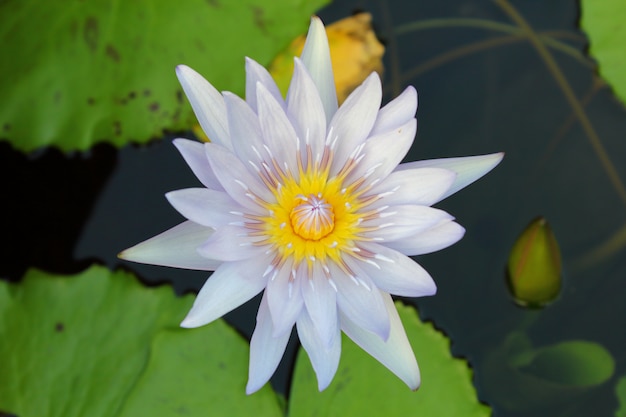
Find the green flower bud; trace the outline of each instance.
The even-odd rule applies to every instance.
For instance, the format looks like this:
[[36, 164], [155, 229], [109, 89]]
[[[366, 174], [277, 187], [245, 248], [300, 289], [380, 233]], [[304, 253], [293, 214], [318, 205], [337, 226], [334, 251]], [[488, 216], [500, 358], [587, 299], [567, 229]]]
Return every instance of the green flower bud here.
[[507, 268], [507, 282], [512, 295], [517, 304], [527, 307], [542, 307], [554, 300], [558, 295], [561, 289], [562, 273], [560, 250], [556, 239], [547, 221], [542, 217], [538, 217], [529, 224], [516, 241], [509, 256]]

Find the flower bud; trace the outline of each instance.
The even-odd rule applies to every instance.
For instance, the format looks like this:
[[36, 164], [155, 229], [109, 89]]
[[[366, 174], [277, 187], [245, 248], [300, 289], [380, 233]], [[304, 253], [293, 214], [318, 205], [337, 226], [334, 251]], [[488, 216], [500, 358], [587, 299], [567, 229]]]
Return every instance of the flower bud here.
[[558, 295], [561, 289], [562, 271], [560, 251], [557, 241], [547, 221], [542, 217], [538, 217], [529, 224], [515, 242], [509, 256], [507, 270], [507, 282], [512, 295], [516, 303], [523, 306], [532, 307], [542, 307], [554, 300]]

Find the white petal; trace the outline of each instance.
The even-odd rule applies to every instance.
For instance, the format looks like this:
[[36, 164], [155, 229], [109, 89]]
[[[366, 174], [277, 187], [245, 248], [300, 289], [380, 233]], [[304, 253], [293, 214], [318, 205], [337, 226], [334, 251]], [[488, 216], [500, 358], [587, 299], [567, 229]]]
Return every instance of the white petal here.
[[405, 124], [406, 122], [415, 117], [418, 103], [417, 96], [417, 92], [414, 87], [409, 86], [397, 97], [382, 108], [380, 110], [377, 116], [376, 121], [372, 129], [371, 135], [383, 133], [394, 129]]
[[337, 370], [339, 362], [341, 350], [341, 334], [337, 326], [332, 345], [328, 346], [325, 342], [320, 339], [314, 323], [305, 310], [302, 310], [301, 314], [297, 322], [297, 327], [298, 335], [303, 347], [308, 355], [318, 380], [318, 388], [321, 392], [330, 384]]
[[396, 129], [377, 136], [369, 138], [365, 143], [362, 151], [363, 157], [358, 164], [354, 171], [348, 176], [347, 183], [351, 183], [359, 180], [363, 178], [367, 178], [366, 184], [370, 184], [377, 183], [386, 178], [399, 164], [410, 148], [415, 137], [416, 129], [416, 120], [412, 119], [404, 125]]
[[188, 189], [177, 190], [167, 193], [166, 197], [172, 206], [184, 216], [195, 223], [214, 228], [234, 222], [242, 221], [242, 217], [232, 213], [241, 212], [241, 207], [227, 193], [203, 188], [192, 188]]
[[201, 326], [211, 322], [241, 305], [262, 291], [268, 279], [262, 277], [262, 273], [267, 267], [272, 259], [262, 256], [241, 261], [222, 263], [216, 271], [210, 276], [201, 289], [191, 309], [181, 324], [182, 327], [192, 328]]
[[457, 177], [452, 185], [448, 190], [441, 198], [441, 200], [455, 193], [466, 186], [472, 183], [493, 169], [504, 158], [504, 153], [495, 153], [486, 155], [466, 157], [436, 159], [419, 161], [402, 164], [398, 166], [397, 170], [403, 170], [426, 167], [437, 167], [451, 170], [457, 173]]
[[205, 257], [222, 261], [237, 261], [261, 255], [266, 251], [266, 247], [253, 245], [259, 238], [254, 238], [248, 237], [246, 229], [238, 226], [220, 226], [205, 243], [198, 247], [198, 253]]
[[234, 151], [237, 156], [244, 164], [248, 164], [246, 168], [253, 171], [257, 174], [260, 167], [260, 162], [265, 156], [265, 152], [263, 144], [261, 128], [257, 116], [246, 102], [239, 97], [231, 93], [225, 92], [224, 97], [225, 102], [228, 112], [229, 129], [231, 133], [231, 138]]
[[328, 127], [331, 142], [336, 140], [334, 161], [331, 173], [337, 173], [356, 148], [366, 140], [376, 119], [382, 96], [381, 84], [378, 74], [374, 72], [358, 87], [353, 91], [334, 115]]
[[362, 251], [367, 251], [370, 258], [367, 262], [347, 259], [348, 264], [351, 265], [356, 262], [363, 271], [371, 278], [375, 285], [383, 291], [400, 296], [413, 297], [429, 296], [436, 293], [436, 287], [435, 283], [427, 271], [423, 269], [420, 265], [401, 253], [378, 244], [367, 242], [360, 242], [359, 245]]
[[358, 266], [354, 262], [352, 266], [352, 271], [355, 275], [351, 278], [342, 273], [334, 264], [331, 273], [338, 289], [337, 294], [337, 305], [339, 311], [357, 325], [378, 335], [381, 339], [386, 340], [389, 336], [390, 324], [387, 312], [379, 290], [368, 276]]
[[297, 171], [297, 165], [296, 158], [299, 140], [293, 126], [284, 111], [275, 99], [263, 85], [259, 84], [257, 90], [258, 119], [263, 135], [264, 142], [267, 146], [267, 152], [271, 151], [271, 155], [276, 161], [281, 169], [285, 169], [285, 163], [291, 173]]
[[318, 263], [314, 263], [312, 274], [307, 277], [306, 266], [303, 262], [300, 267], [298, 273], [298, 279], [302, 279], [301, 286], [301, 290], [305, 305], [309, 315], [318, 333], [318, 337], [327, 348], [334, 343], [334, 338], [337, 333], [338, 325], [337, 318], [336, 291], [330, 283], [322, 271]]
[[200, 181], [203, 185], [210, 189], [219, 190], [223, 190], [222, 186], [217, 179], [207, 159], [203, 143], [198, 142], [186, 139], [179, 138], [174, 140], [173, 142], [194, 174]]
[[300, 60], [296, 58], [294, 62], [294, 73], [287, 96], [287, 103], [289, 114], [296, 123], [299, 129], [301, 135], [300, 139], [311, 147], [311, 152], [315, 161], [319, 160], [324, 146], [326, 131], [326, 119], [323, 106], [316, 87], [313, 81]]
[[[405, 255], [413, 256], [425, 254], [437, 251], [447, 247], [459, 241], [465, 235], [465, 229], [457, 223], [453, 221], [444, 221], [444, 222], [413, 236], [411, 236], [386, 243], [386, 246], [396, 250]], [[388, 291], [395, 294], [394, 291]]]
[[265, 214], [260, 205], [264, 201], [273, 201], [274, 197], [269, 191], [266, 186], [250, 173], [239, 159], [232, 153], [225, 148], [208, 142], [205, 146], [205, 150], [210, 163], [218, 179], [228, 194], [237, 202], [251, 211], [258, 214]]
[[212, 142], [231, 148], [227, 120], [225, 105], [221, 94], [205, 79], [198, 73], [192, 69], [184, 65], [178, 65], [176, 69], [177, 76], [191, 104], [197, 119], [205, 133]]
[[162, 233], [121, 252], [118, 256], [122, 259], [140, 263], [174, 267], [178, 268], [211, 271], [220, 266], [221, 261], [204, 258], [197, 253], [197, 247], [204, 243], [213, 234], [214, 230], [210, 228], [186, 221]]
[[303, 63], [306, 67], [318, 90], [325, 110], [326, 120], [331, 120], [337, 109], [337, 99], [334, 78], [330, 56], [330, 51], [326, 32], [323, 24], [319, 18], [315, 16], [311, 18], [311, 22], [306, 40], [301, 57]]
[[274, 333], [267, 300], [267, 293], [265, 293], [260, 304], [256, 320], [257, 323], [253, 334], [250, 343], [249, 376], [246, 388], [246, 393], [251, 394], [260, 389], [272, 376], [280, 362], [290, 337], [290, 332], [285, 333], [279, 337], [272, 336]]
[[246, 57], [245, 63], [246, 79], [246, 101], [253, 111], [257, 112], [257, 94], [256, 96], [257, 83], [261, 83], [274, 97], [284, 108], [284, 101], [281, 93], [270, 73], [262, 65], [251, 59]]
[[401, 379], [413, 390], [417, 390], [420, 385], [420, 373], [416, 360], [395, 306], [391, 297], [387, 294], [382, 294], [389, 316], [391, 324], [391, 329], [389, 339], [385, 342], [376, 335], [361, 328], [349, 320], [345, 315], [341, 315], [341, 325], [342, 329], [354, 342], [384, 365]]
[[361, 226], [370, 230], [362, 232], [364, 236], [372, 238], [376, 241], [384, 242], [388, 242], [407, 237], [424, 231], [445, 220], [454, 218], [444, 211], [430, 207], [425, 206], [407, 205], [399, 205], [397, 206], [392, 206], [380, 213], [381, 217], [364, 221]]
[[452, 171], [439, 168], [420, 168], [392, 172], [384, 181], [375, 186], [367, 192], [367, 196], [379, 195], [384, 196], [367, 207], [375, 208], [383, 206], [404, 205], [409, 204], [429, 206], [440, 200], [442, 195], [447, 191], [456, 178], [456, 174]]
[[300, 286], [303, 279], [290, 280], [292, 263], [288, 262], [280, 268], [268, 272], [269, 279], [267, 285], [266, 294], [273, 324], [274, 332], [273, 336], [278, 337], [290, 332], [298, 317], [304, 305], [303, 299]]

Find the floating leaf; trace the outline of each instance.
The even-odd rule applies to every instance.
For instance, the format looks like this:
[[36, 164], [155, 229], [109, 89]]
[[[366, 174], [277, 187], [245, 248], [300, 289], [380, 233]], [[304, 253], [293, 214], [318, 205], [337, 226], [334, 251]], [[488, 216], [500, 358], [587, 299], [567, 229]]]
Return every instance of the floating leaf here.
[[626, 13], [626, 3], [622, 0], [581, 0], [581, 25], [590, 38], [590, 54], [598, 61], [600, 74], [613, 88], [616, 95], [626, 104], [626, 67], [626, 54], [623, 49], [626, 42], [626, 25], [624, 25], [624, 17]]
[[316, 378], [306, 354], [301, 350], [298, 355], [289, 404], [289, 417], [322, 416], [402, 416], [413, 415], [458, 417], [490, 416], [490, 408], [478, 402], [472, 382], [472, 373], [466, 361], [450, 356], [450, 341], [431, 324], [421, 322], [413, 308], [396, 303], [401, 318], [420, 365], [422, 385], [417, 392], [413, 392], [391, 372], [344, 336], [342, 340], [342, 357], [337, 374], [329, 387], [324, 392], [318, 393]]
[[559, 294], [561, 287], [561, 258], [558, 243], [547, 221], [540, 217], [531, 222], [517, 239], [510, 253], [507, 268], [507, 279], [511, 293], [518, 304], [531, 307], [542, 306], [554, 300]]
[[28, 151], [47, 145], [56, 145], [65, 150], [86, 149], [96, 142], [107, 141], [119, 146], [131, 141], [144, 142], [162, 134], [163, 130], [189, 129], [195, 120], [174, 73], [175, 66], [182, 63], [189, 65], [207, 77], [218, 88], [241, 92], [244, 80], [244, 56], [249, 55], [265, 65], [292, 39], [306, 29], [311, 13], [324, 4], [326, 0], [273, 1], [248, 0], [233, 2], [217, 2], [198, 0], [171, 2], [166, 0], [119, 2], [97, 0], [62, 6], [56, 2], [25, 1], [0, 2], [0, 42], [3, 46], [0, 62], [0, 90], [3, 94], [0, 110], [0, 138], [8, 139], [21, 150]]
[[146, 288], [126, 272], [111, 272], [97, 265], [74, 277], [53, 276], [31, 269], [20, 284], [0, 283], [0, 409], [21, 416], [91, 416], [170, 416], [174, 415], [203, 416], [211, 415], [228, 416], [243, 415], [278, 416], [282, 415], [277, 399], [269, 388], [254, 396], [246, 396], [244, 391], [247, 374], [248, 349], [247, 342], [221, 320], [200, 329], [181, 329], [177, 326], [192, 304], [193, 296], [175, 297], [170, 287]]
[[535, 351], [532, 360], [521, 370], [529, 374], [557, 384], [584, 387], [589, 387], [601, 384], [610, 378], [614, 371], [615, 363], [610, 353], [598, 343], [580, 340], [572, 340], [540, 348]]
[[498, 402], [511, 411], [528, 412], [547, 405], [558, 405], [567, 403], [579, 398], [585, 393], [601, 385], [612, 377], [615, 367], [615, 362], [611, 354], [602, 346], [593, 342], [581, 340], [571, 340], [535, 349], [526, 335], [515, 331], [498, 348], [488, 353], [483, 377], [487, 395], [498, 397]]

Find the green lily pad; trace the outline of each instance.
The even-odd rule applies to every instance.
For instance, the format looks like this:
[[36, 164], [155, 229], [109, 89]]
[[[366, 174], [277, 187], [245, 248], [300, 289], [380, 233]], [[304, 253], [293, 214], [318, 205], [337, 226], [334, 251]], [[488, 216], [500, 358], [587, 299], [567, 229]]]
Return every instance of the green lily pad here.
[[537, 349], [534, 354], [531, 362], [527, 364], [524, 370], [529, 374], [547, 381], [563, 385], [586, 387], [598, 385], [608, 380], [613, 374], [615, 367], [615, 361], [609, 352], [602, 346], [593, 342], [581, 340], [570, 340], [553, 345]]
[[289, 417], [322, 416], [401, 416], [412, 415], [461, 417], [490, 416], [490, 408], [479, 402], [472, 384], [472, 372], [466, 361], [452, 357], [450, 353], [450, 341], [431, 324], [422, 322], [413, 308], [396, 303], [401, 318], [420, 365], [422, 385], [418, 391], [414, 392], [382, 365], [344, 336], [342, 342], [342, 357], [337, 374], [329, 387], [320, 394], [317, 390], [317, 382], [308, 358], [302, 350], [298, 354], [289, 403]]
[[282, 412], [275, 394], [268, 387], [253, 396], [245, 396], [248, 355], [248, 346], [245, 340], [222, 321], [194, 330], [181, 329], [177, 326], [192, 304], [193, 296], [175, 297], [171, 288], [166, 286], [151, 288], [143, 287], [131, 274], [121, 271], [112, 273], [103, 267], [95, 266], [74, 277], [53, 276], [37, 270], [30, 270], [20, 284], [0, 283], [0, 410], [20, 416], [91, 416], [173, 416], [242, 415], [281, 416]]
[[620, 405], [614, 417], [626, 417], [626, 375], [620, 378], [616, 387], [616, 394]]
[[533, 412], [547, 405], [562, 406], [580, 399], [610, 379], [615, 371], [615, 361], [610, 353], [598, 343], [582, 340], [570, 340], [546, 346], [535, 348], [526, 334], [519, 332], [512, 332], [498, 348], [488, 352], [483, 375], [483, 384], [486, 394], [497, 399], [504, 409], [521, 412]]
[[590, 54], [599, 62], [599, 71], [602, 77], [612, 86], [615, 94], [626, 104], [626, 74], [624, 70], [626, 66], [626, 54], [623, 47], [626, 43], [626, 25], [624, 25], [624, 17], [626, 13], [626, 3], [622, 0], [581, 0], [581, 25], [590, 38]]
[[233, 2], [195, 0], [174, 3], [166, 0], [119, 2], [100, 0], [67, 4], [26, 0], [0, 3], [0, 42], [3, 46], [0, 62], [0, 89], [3, 95], [0, 105], [0, 138], [10, 140], [17, 149], [28, 151], [47, 145], [55, 145], [64, 150], [86, 150], [94, 143], [106, 141], [119, 146], [131, 141], [142, 142], [161, 135], [165, 131], [190, 129], [195, 120], [174, 73], [175, 66], [184, 63], [199, 71], [219, 89], [241, 93], [244, 85], [244, 56], [248, 55], [265, 65], [296, 36], [306, 31], [310, 15], [327, 0], [272, 1], [248, 0]]

